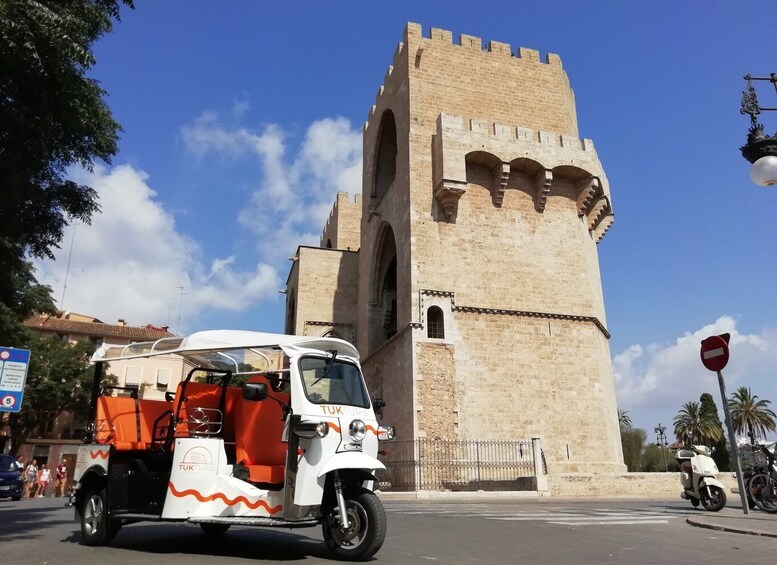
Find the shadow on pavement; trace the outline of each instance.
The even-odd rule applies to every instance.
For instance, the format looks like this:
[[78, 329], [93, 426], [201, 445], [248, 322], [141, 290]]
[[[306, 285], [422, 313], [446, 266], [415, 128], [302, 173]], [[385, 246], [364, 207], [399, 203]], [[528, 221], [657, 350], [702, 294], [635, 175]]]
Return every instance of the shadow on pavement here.
[[46, 529], [57, 524], [76, 524], [73, 520], [73, 509], [61, 505], [55, 506], [40, 506], [37, 500], [15, 502], [11, 504], [0, 504], [0, 522], [3, 526], [0, 530], [0, 541], [7, 539], [33, 539], [40, 538], [46, 535]]
[[[333, 559], [326, 546], [322, 541], [285, 531], [261, 528], [233, 528], [219, 536], [210, 536], [203, 533], [199, 527], [180, 524], [156, 524], [131, 525], [123, 527], [111, 544], [113, 548], [150, 554], [169, 554], [198, 555], [281, 561], [303, 560], [310, 557], [325, 559]], [[80, 543], [80, 534], [75, 532], [61, 542]], [[83, 550], [87, 552], [101, 549], [84, 546]]]

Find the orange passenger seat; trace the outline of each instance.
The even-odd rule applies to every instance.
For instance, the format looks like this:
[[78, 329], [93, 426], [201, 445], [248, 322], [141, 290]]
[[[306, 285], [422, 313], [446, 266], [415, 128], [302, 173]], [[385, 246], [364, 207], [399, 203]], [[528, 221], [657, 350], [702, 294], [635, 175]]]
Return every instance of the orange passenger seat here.
[[[243, 399], [241, 394], [237, 401], [235, 412], [236, 460], [248, 468], [250, 482], [276, 484], [283, 483], [285, 479], [285, 468], [288, 449], [288, 444], [282, 441], [284, 426], [283, 407], [270, 397], [261, 401], [252, 401]], [[290, 394], [273, 391], [265, 377], [255, 375], [247, 380], [253, 383], [265, 383], [268, 387], [269, 395], [286, 404], [290, 403]]]
[[112, 444], [118, 450], [140, 450], [149, 449], [153, 443], [153, 429], [154, 423], [157, 419], [164, 420], [161, 416], [167, 411], [171, 409], [171, 403], [159, 400], [136, 400], [130, 397], [122, 396], [100, 396], [97, 400], [96, 420], [100, 423], [95, 435], [95, 442], [103, 444]]

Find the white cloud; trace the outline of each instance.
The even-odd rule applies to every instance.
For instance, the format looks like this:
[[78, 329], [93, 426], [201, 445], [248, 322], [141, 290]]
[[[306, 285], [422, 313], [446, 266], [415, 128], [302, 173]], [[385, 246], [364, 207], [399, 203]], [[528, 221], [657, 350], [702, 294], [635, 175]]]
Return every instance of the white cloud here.
[[214, 113], [206, 112], [180, 130], [186, 147], [193, 155], [201, 159], [210, 154], [229, 159], [251, 156], [259, 160], [262, 167], [262, 176], [246, 205], [238, 213], [238, 221], [257, 236], [259, 252], [269, 260], [275, 261], [287, 258], [299, 244], [316, 245], [338, 191], [346, 191], [353, 195], [361, 192], [361, 133], [351, 127], [349, 121], [342, 117], [317, 120], [310, 125], [293, 158], [286, 158], [287, 140], [290, 136], [276, 125], [269, 125], [259, 132], [253, 132], [243, 127], [228, 127]]
[[722, 402], [716, 373], [704, 369], [700, 359], [700, 341], [708, 336], [730, 333], [730, 360], [723, 372], [728, 397], [740, 386], [751, 387], [753, 394], [777, 404], [777, 328], [766, 328], [758, 334], [742, 334], [737, 327], [737, 320], [729, 316], [721, 316], [715, 322], [692, 332], [687, 332], [670, 344], [633, 345], [613, 357], [613, 364], [619, 408], [628, 411], [637, 427], [653, 427], [660, 420], [671, 429], [671, 421], [685, 402], [698, 401], [701, 394], [707, 391], [713, 395], [722, 417]]
[[[127, 164], [110, 170], [97, 167], [92, 175], [82, 171], [75, 174], [98, 191], [101, 212], [93, 217], [91, 225], [77, 225], [63, 305], [65, 309], [95, 315], [107, 323], [122, 318], [132, 325], [163, 324], [177, 317], [180, 297], [177, 287], [184, 286], [187, 320], [214, 310], [234, 311], [249, 307], [264, 298], [275, 297], [280, 280], [276, 270], [266, 263], [259, 263], [249, 271], [236, 270], [234, 256], [212, 259], [209, 266], [202, 263], [200, 246], [193, 240], [177, 231], [174, 218], [156, 198], [156, 193], [149, 187], [146, 173]], [[54, 260], [37, 263], [39, 280], [52, 286], [55, 300], [61, 300], [70, 247], [70, 231]]]

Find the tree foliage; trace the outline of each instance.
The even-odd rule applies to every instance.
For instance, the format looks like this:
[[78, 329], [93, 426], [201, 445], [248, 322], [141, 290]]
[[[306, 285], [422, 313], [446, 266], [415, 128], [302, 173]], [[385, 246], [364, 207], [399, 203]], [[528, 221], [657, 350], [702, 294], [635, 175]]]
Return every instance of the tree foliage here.
[[[0, 181], [4, 201], [0, 209], [0, 263], [4, 269], [0, 287], [0, 338], [7, 345], [17, 330], [13, 329], [25, 315], [28, 299], [45, 301], [46, 287], [39, 287], [27, 259], [31, 257], [52, 257], [52, 250], [62, 240], [64, 227], [72, 220], [88, 223], [92, 214], [98, 210], [97, 195], [93, 188], [73, 181], [66, 175], [70, 166], [79, 166], [91, 171], [96, 160], [108, 162], [116, 153], [119, 127], [103, 99], [105, 92], [87, 73], [95, 63], [91, 45], [100, 37], [110, 31], [122, 4], [132, 7], [132, 0], [3, 0], [0, 4], [0, 156]], [[49, 300], [42, 309], [53, 307]]]
[[714, 416], [708, 411], [702, 411], [700, 403], [694, 402], [687, 402], [681, 409], [675, 417], [673, 421], [674, 425], [674, 432], [677, 438], [689, 445], [697, 444], [703, 444], [708, 440], [716, 441], [722, 436], [722, 429]]
[[[15, 452], [37, 427], [46, 421], [51, 413], [59, 413], [63, 411], [72, 411], [76, 419], [82, 419], [86, 414], [90, 399], [93, 371], [90, 365], [90, 359], [94, 346], [89, 342], [81, 342], [75, 345], [57, 338], [31, 336], [25, 346], [31, 350], [30, 362], [21, 410], [17, 413], [9, 413], [9, 426], [11, 430], [11, 453]], [[109, 386], [116, 383], [115, 377], [109, 375], [104, 378], [102, 385]]]
[[618, 409], [618, 415], [619, 427], [622, 429], [632, 429], [632, 422], [630, 416], [626, 410], [622, 410]]
[[642, 470], [642, 455], [646, 438], [646, 433], [644, 429], [636, 428], [621, 428], [621, 440], [624, 458], [624, 462], [629, 472], [637, 472]]
[[775, 413], [769, 407], [771, 402], [753, 395], [749, 387], [739, 387], [736, 392], [732, 394], [728, 402], [732, 422], [735, 432], [740, 434], [752, 432], [755, 440], [765, 439], [768, 431], [775, 431]]
[[728, 451], [727, 443], [722, 423], [719, 417], [717, 406], [711, 394], [707, 393], [703, 393], [700, 397], [700, 409], [703, 415], [709, 415], [720, 429], [720, 435], [717, 440], [707, 439], [705, 444], [713, 449], [712, 457], [720, 472], [728, 472], [731, 467], [730, 463], [731, 457]]

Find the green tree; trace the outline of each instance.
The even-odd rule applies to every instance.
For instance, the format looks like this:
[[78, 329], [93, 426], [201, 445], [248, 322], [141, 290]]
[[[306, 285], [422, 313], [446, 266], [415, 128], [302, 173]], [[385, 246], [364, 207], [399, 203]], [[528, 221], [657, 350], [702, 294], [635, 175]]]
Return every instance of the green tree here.
[[[72, 220], [88, 223], [92, 214], [99, 209], [95, 189], [68, 179], [68, 167], [79, 166], [91, 171], [96, 160], [108, 162], [117, 151], [119, 124], [115, 122], [103, 98], [105, 91], [87, 73], [95, 63], [91, 45], [112, 28], [113, 20], [118, 20], [121, 4], [133, 7], [131, 0], [1, 0], [0, 6], [0, 169], [3, 202], [0, 208], [0, 264], [4, 267], [0, 281], [0, 344], [15, 345], [26, 312], [27, 298], [45, 298], [45, 287], [39, 287], [27, 259], [31, 257], [52, 257], [52, 250], [62, 240], [64, 227]], [[43, 310], [51, 309], [53, 302], [42, 305]]]
[[618, 417], [619, 425], [621, 429], [632, 429], [632, 422], [630, 417], [627, 411], [618, 409]]
[[642, 459], [641, 470], [645, 472], [664, 472], [668, 470], [670, 472], [679, 471], [679, 466], [671, 453], [666, 447], [655, 444], [649, 444], [644, 449]]
[[706, 445], [713, 448], [712, 457], [721, 473], [730, 471], [730, 455], [728, 451], [726, 439], [722, 423], [719, 417], [717, 406], [711, 394], [707, 393], [703, 393], [700, 398], [700, 409], [703, 415], [709, 414], [720, 430], [720, 437], [716, 440], [707, 439]]
[[638, 428], [621, 428], [621, 440], [624, 458], [625, 463], [629, 472], [639, 472], [642, 468], [642, 456], [646, 438], [646, 434], [645, 430]]
[[[9, 425], [11, 432], [11, 454], [15, 452], [37, 427], [46, 421], [52, 412], [72, 411], [77, 420], [85, 418], [90, 399], [93, 369], [90, 365], [90, 359], [94, 346], [89, 342], [82, 342], [74, 345], [57, 338], [43, 338], [32, 335], [26, 345], [31, 351], [30, 363], [20, 412], [9, 414]], [[103, 386], [109, 386], [116, 383], [115, 377], [108, 375], [103, 380]]]
[[717, 441], [722, 434], [722, 429], [709, 412], [703, 412], [699, 403], [695, 402], [687, 402], [681, 409], [675, 417], [673, 421], [675, 427], [674, 432], [677, 438], [687, 444], [702, 444], [707, 440]]
[[739, 387], [736, 392], [732, 394], [728, 402], [733, 427], [736, 433], [751, 432], [756, 440], [766, 437], [768, 431], [775, 431], [775, 413], [769, 408], [770, 400], [761, 399], [756, 395], [752, 395], [750, 388], [746, 387]]

